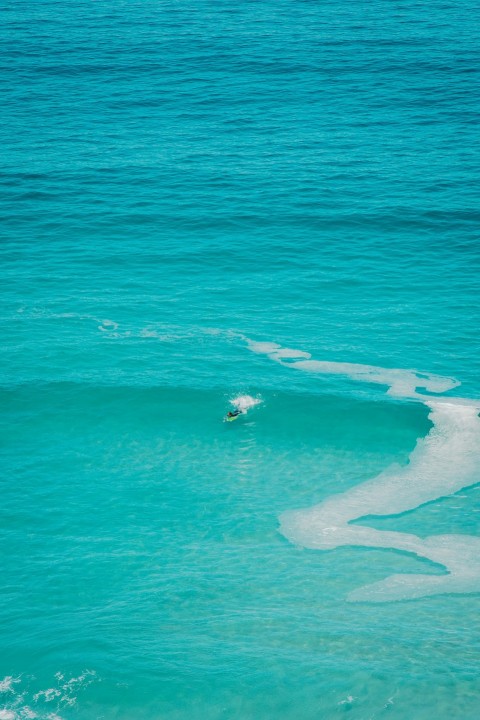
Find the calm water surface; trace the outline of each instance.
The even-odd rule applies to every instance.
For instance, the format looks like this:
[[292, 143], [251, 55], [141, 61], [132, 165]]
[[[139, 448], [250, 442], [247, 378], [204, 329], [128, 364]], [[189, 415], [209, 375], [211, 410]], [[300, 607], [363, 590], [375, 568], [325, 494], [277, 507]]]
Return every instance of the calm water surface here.
[[[219, 1], [7, 0], [0, 12], [3, 37], [0, 78], [2, 89], [0, 231], [2, 353], [0, 357], [1, 455], [0, 720], [250, 720], [333, 720], [347, 715], [353, 720], [475, 720], [480, 713], [480, 546], [480, 388], [479, 91], [478, 6], [470, 0], [423, 5], [413, 0], [360, 2], [299, 0]], [[226, 411], [247, 397], [260, 401], [235, 423], [222, 423]]]

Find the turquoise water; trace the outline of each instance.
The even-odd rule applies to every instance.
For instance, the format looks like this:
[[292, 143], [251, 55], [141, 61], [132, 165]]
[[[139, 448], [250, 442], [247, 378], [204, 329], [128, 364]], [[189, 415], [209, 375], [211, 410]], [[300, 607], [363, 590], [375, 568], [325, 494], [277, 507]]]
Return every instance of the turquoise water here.
[[[476, 720], [480, 711], [480, 384], [479, 95], [478, 6], [470, 1], [422, 5], [412, 0], [363, 2], [296, 0], [165, 2], [160, 0], [40, 2], [15, 1], [3, 5], [1, 176], [2, 353], [0, 358], [1, 466], [0, 720], [221, 720], [332, 720], [346, 715], [353, 720]], [[247, 409], [235, 423], [221, 422], [235, 405]]]

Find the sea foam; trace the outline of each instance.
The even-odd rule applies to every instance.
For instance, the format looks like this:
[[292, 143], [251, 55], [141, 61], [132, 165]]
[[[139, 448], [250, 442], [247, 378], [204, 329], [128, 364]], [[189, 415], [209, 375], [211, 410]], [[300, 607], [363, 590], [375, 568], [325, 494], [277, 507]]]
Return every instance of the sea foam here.
[[[0, 709], [0, 720], [61, 720], [65, 717], [63, 711], [73, 707], [77, 704], [77, 693], [84, 690], [98, 678], [94, 670], [84, 670], [80, 675], [68, 677], [58, 671], [55, 675], [55, 682], [53, 686], [33, 693], [31, 686], [36, 682], [33, 676], [24, 678], [8, 676], [0, 681], [0, 692], [3, 696], [0, 701], [4, 705]], [[14, 688], [15, 684], [19, 684], [20, 688]]]
[[418, 400], [428, 406], [432, 428], [426, 436], [418, 441], [405, 467], [390, 469], [346, 492], [333, 496], [311, 508], [288, 511], [280, 516], [280, 531], [292, 542], [307, 548], [329, 550], [342, 546], [389, 548], [419, 555], [445, 567], [446, 575], [427, 575], [421, 574], [395, 575], [352, 592], [348, 598], [353, 601], [368, 600], [377, 602], [415, 598], [442, 593], [480, 592], [480, 538], [466, 535], [446, 535], [423, 538], [401, 532], [377, 530], [364, 525], [352, 525], [351, 521], [372, 516], [396, 515], [455, 492], [480, 481], [480, 402], [459, 398], [432, 397], [421, 394], [417, 389], [424, 388], [431, 393], [442, 393], [460, 384], [455, 379], [400, 369], [389, 369], [373, 366], [300, 359], [292, 363], [290, 358], [304, 358], [308, 353], [281, 347], [277, 344], [248, 342], [249, 349], [257, 353], [262, 353], [290, 368], [312, 373], [343, 374], [355, 380], [386, 385], [390, 395]]
[[250, 409], [261, 403], [263, 401], [259, 398], [256, 398], [249, 395], [240, 395], [230, 400], [231, 404], [236, 408], [241, 411], [245, 413]]

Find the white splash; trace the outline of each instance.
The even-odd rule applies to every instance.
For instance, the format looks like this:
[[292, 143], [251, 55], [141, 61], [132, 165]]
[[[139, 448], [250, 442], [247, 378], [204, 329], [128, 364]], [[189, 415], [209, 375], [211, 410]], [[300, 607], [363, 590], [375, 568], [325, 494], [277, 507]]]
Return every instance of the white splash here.
[[446, 535], [421, 538], [414, 535], [392, 531], [383, 531], [349, 523], [367, 516], [396, 515], [457, 491], [480, 481], [480, 402], [467, 399], [424, 396], [417, 389], [424, 388], [430, 392], [441, 393], [459, 385], [456, 380], [435, 375], [420, 375], [414, 371], [390, 369], [366, 365], [305, 360], [283, 362], [282, 358], [304, 357], [302, 351], [291, 350], [274, 343], [256, 343], [247, 340], [250, 351], [268, 355], [271, 359], [288, 367], [308, 372], [328, 374], [344, 374], [355, 380], [386, 385], [390, 395], [419, 400], [429, 407], [432, 429], [426, 437], [419, 440], [405, 467], [386, 470], [376, 477], [344, 493], [332, 496], [313, 508], [284, 512], [280, 519], [280, 531], [292, 542], [309, 548], [326, 550], [344, 546], [391, 548], [425, 557], [445, 567], [446, 575], [409, 574], [392, 576], [354, 591], [348, 596], [351, 601], [382, 601], [409, 599], [443, 593], [463, 593], [480, 592], [480, 538], [466, 535]]
[[241, 395], [230, 400], [230, 403], [239, 410], [245, 413], [250, 409], [262, 402], [261, 398], [256, 398], [249, 395]]

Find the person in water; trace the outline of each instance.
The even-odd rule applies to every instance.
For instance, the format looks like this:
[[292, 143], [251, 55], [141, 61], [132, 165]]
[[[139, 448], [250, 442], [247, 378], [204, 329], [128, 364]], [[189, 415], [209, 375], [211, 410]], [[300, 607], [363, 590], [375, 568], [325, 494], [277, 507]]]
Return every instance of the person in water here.
[[237, 410], [231, 411], [230, 410], [227, 414], [227, 417], [232, 418], [242, 414], [242, 411], [238, 409]]

